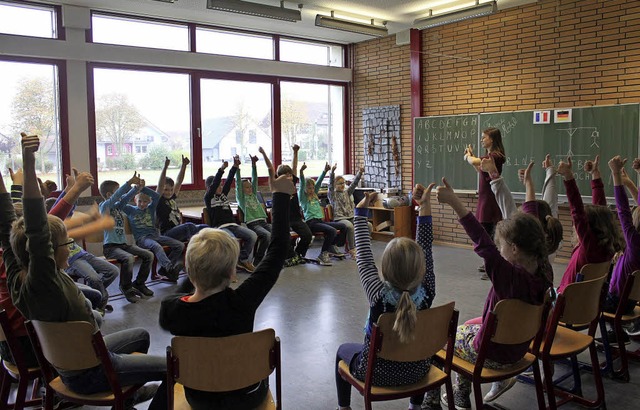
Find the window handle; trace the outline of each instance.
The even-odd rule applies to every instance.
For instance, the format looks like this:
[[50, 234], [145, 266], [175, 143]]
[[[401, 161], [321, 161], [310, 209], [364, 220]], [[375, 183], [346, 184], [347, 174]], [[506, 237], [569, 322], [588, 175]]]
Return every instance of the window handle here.
[[197, 130], [197, 137], [201, 139], [202, 135], [201, 137], [201, 128], [198, 127]]

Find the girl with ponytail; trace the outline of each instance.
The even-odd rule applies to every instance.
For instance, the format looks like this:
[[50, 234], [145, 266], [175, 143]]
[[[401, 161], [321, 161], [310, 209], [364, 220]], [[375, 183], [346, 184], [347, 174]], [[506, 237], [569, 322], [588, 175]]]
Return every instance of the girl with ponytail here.
[[[386, 247], [382, 256], [380, 273], [375, 265], [367, 222], [368, 207], [373, 205], [377, 197], [376, 193], [368, 193], [356, 207], [354, 220], [355, 240], [357, 252], [357, 262], [360, 279], [369, 302], [369, 316], [365, 325], [365, 334], [364, 343], [349, 343], [339, 346], [336, 358], [336, 381], [339, 409], [344, 410], [350, 409], [351, 385], [342, 379], [338, 372], [338, 365], [341, 359], [349, 364], [351, 373], [364, 382], [366, 374], [372, 324], [376, 323], [381, 314], [395, 311], [395, 322], [393, 328], [402, 342], [412, 341], [417, 318], [417, 311], [429, 308], [435, 296], [435, 278], [433, 268], [432, 245], [433, 240], [430, 198], [434, 183], [426, 188], [419, 184], [414, 189], [413, 198], [419, 205], [416, 241], [406, 238], [394, 238]], [[414, 362], [396, 362], [378, 359], [374, 372], [373, 383], [377, 386], [389, 386], [413, 384], [422, 379], [430, 369], [430, 360]], [[411, 398], [409, 409], [420, 409], [424, 394]]]

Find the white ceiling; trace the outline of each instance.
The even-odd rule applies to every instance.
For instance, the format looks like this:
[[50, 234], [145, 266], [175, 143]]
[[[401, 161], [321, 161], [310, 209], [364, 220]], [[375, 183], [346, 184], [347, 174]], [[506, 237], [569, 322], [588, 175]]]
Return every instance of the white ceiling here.
[[[377, 25], [386, 20], [390, 35], [411, 28], [414, 20], [427, 15], [430, 8], [434, 14], [453, 8], [465, 7], [475, 4], [475, 0], [356, 0], [349, 1], [339, 0], [311, 0], [285, 1], [285, 8], [296, 8], [302, 3], [302, 21], [294, 23], [211, 10], [206, 9], [206, 0], [177, 0], [173, 3], [168, 3], [158, 0], [49, 0], [48, 3], [84, 6], [99, 10], [128, 13], [184, 21], [195, 22], [224, 27], [247, 29], [260, 32], [279, 34], [311, 39], [317, 39], [343, 43], [355, 43], [373, 38], [369, 36], [324, 28], [314, 26], [316, 13], [329, 15], [331, 11], [335, 11], [335, 16], [350, 19], [357, 19], [367, 23], [372, 17]], [[497, 0], [499, 10], [503, 9], [537, 1], [538, 0]], [[280, 6], [279, 0], [249, 0], [252, 2]], [[491, 0], [479, 0], [483, 3]]]

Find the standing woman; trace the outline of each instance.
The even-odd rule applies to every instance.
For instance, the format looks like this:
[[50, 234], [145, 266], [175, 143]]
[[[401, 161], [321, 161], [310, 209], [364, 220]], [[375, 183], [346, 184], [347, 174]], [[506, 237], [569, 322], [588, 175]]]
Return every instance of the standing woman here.
[[[491, 178], [490, 174], [481, 170], [481, 161], [485, 158], [492, 158], [496, 166], [498, 174], [493, 177], [497, 178], [501, 174], [503, 165], [506, 159], [500, 130], [496, 128], [489, 128], [483, 131], [481, 142], [482, 146], [486, 151], [486, 155], [479, 157], [473, 155], [472, 145], [469, 145], [465, 150], [464, 159], [478, 171], [479, 175], [478, 202], [476, 212], [476, 218], [481, 224], [490, 237], [493, 239], [496, 225], [502, 218], [500, 209], [490, 186]], [[481, 279], [488, 280], [485, 270], [484, 263], [477, 269], [483, 273]]]

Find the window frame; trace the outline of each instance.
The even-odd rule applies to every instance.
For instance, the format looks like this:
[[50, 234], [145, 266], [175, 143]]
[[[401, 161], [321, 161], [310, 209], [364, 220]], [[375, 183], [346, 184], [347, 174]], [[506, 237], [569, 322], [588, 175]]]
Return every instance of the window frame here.
[[52, 9], [55, 15], [56, 33], [56, 37], [51, 38], [47, 37], [25, 36], [27, 35], [18, 34], [2, 33], [2, 35], [18, 36], [19, 37], [36, 38], [45, 40], [66, 41], [66, 32], [63, 25], [62, 12], [62, 6], [58, 5], [43, 3], [27, 0], [1, 0], [2, 3], [10, 4], [11, 3], [23, 6], [32, 6], [33, 8], [48, 9]]
[[58, 74], [57, 85], [58, 83], [59, 111], [60, 142], [61, 168], [61, 180], [64, 185], [65, 180], [64, 176], [71, 173], [70, 152], [69, 114], [68, 109], [67, 77], [66, 60], [27, 57], [7, 55], [0, 55], [0, 62], [28, 63], [35, 64], [39, 64], [56, 65]]

